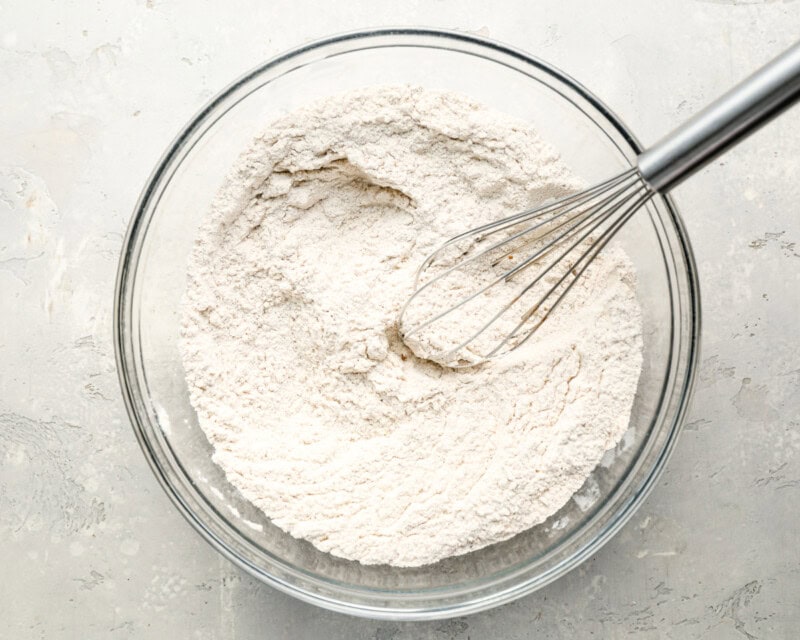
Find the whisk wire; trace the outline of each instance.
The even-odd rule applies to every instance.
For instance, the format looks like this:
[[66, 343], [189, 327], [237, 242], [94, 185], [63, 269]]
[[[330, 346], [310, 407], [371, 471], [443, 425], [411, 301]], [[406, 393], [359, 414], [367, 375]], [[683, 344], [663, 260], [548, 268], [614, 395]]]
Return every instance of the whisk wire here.
[[[481, 226], [448, 240], [428, 257], [418, 271], [414, 291], [401, 310], [397, 324], [406, 340], [504, 282], [509, 282], [516, 275], [535, 264], [543, 265], [534, 278], [518, 291], [490, 318], [456, 345], [430, 357], [451, 367], [472, 366], [497, 355], [510, 343], [513, 350], [529, 339], [561, 301], [598, 254], [633, 214], [652, 197], [653, 192], [635, 168], [577, 194], [573, 194], [538, 208], [533, 208], [499, 221]], [[409, 307], [419, 296], [452, 273], [518, 240], [522, 240], [523, 244], [504, 251], [503, 255], [489, 263], [493, 268], [530, 245], [543, 244], [521, 262], [445, 309], [407, 329], [403, 323]], [[557, 266], [566, 266], [566, 271], [523, 313], [519, 322], [492, 348], [482, 354], [472, 348], [467, 359], [457, 358], [458, 354], [481, 336], [549, 274]], [[447, 248], [467, 239], [473, 244], [457, 256], [455, 264], [448, 266], [422, 285], [417, 286], [421, 276]], [[536, 222], [470, 255], [470, 249], [486, 237], [532, 221]], [[589, 243], [573, 262], [567, 261], [576, 248]], [[565, 245], [569, 245], [554, 260], [541, 261]], [[544, 308], [537, 321], [530, 327], [531, 317]], [[592, 237], [602, 226], [606, 227], [597, 238]], [[554, 295], [556, 299], [545, 309], [546, 304]], [[527, 326], [528, 330], [522, 335], [521, 330]]]
[[[543, 296], [545, 300], [562, 285], [565, 279], [572, 273], [573, 278], [538, 321], [519, 342], [516, 342], [513, 348], [519, 347], [530, 338], [564, 298], [580, 278], [596, 256], [637, 211], [653, 196], [653, 192], [647, 190], [640, 198], [630, 205], [620, 218], [616, 221], [601, 235], [599, 240], [593, 245], [591, 249], [584, 253], [576, 264]], [[503, 346], [516, 337], [516, 333], [525, 325], [533, 314], [537, 311], [539, 307], [534, 307], [529, 310], [515, 328], [496, 348], [486, 355], [485, 359], [495, 357]], [[575, 271], [576, 267], [581, 261], [585, 262], [579, 270]]]
[[[601, 189], [626, 183], [620, 189], [603, 199], [594, 206], [600, 209], [611, 203], [628, 189], [637, 184], [636, 180], [629, 180], [637, 174], [632, 170], [585, 191], [581, 195], [592, 195], [577, 202], [575, 197], [568, 196], [542, 208], [529, 210], [526, 215], [518, 214], [511, 217], [518, 219], [514, 224], [507, 223], [507, 219], [479, 227], [467, 234], [462, 234], [451, 239], [431, 254], [417, 273], [417, 283], [420, 275], [447, 246], [451, 246], [459, 240], [476, 234], [485, 233], [489, 227], [499, 227], [490, 231], [493, 234], [539, 216], [530, 213], [543, 209], [554, 210], [565, 203], [570, 204], [566, 209], [543, 222], [524, 229], [459, 262], [443, 271], [421, 286], [416, 287], [399, 314], [399, 324], [402, 329], [402, 320], [408, 307], [421, 294], [456, 270], [476, 261], [502, 246], [531, 233], [574, 211], [581, 204], [586, 204], [598, 194], [602, 193]], [[460, 301], [447, 310], [403, 332], [404, 337], [409, 337], [434, 323], [453, 311], [462, 307], [502, 281], [507, 281], [514, 275], [548, 253], [561, 240], [569, 236], [571, 232], [582, 225], [591, 212], [591, 208], [587, 208], [550, 229], [547, 233], [552, 233], [579, 219], [578, 224], [574, 225], [565, 233], [512, 269]], [[510, 253], [506, 253], [492, 264], [493, 267]]]
[[[555, 231], [578, 218], [582, 218], [575, 226], [571, 227], [563, 234], [547, 245], [541, 250], [512, 269], [507, 273], [505, 279], [508, 280], [514, 275], [528, 266], [536, 260], [543, 257], [555, 247], [559, 241], [569, 236], [584, 223], [595, 215], [591, 210], [586, 210], [571, 218], [565, 222], [550, 230], [550, 232]], [[612, 205], [614, 201], [636, 184], [632, 183], [622, 189], [612, 194], [595, 205], [599, 211], [608, 205]], [[618, 204], [624, 204], [624, 199], [623, 201]]]
[[[626, 195], [614, 208], [610, 208], [576, 241], [545, 268], [529, 283], [510, 300], [487, 322], [471, 335], [456, 346], [446, 351], [436, 354], [436, 359], [447, 361], [488, 329], [523, 297], [557, 265], [562, 263], [568, 255], [585, 241], [623, 206], [644, 191], [644, 194], [622, 213], [621, 217], [627, 220], [628, 214], [632, 214], [652, 195], [645, 186], [640, 185], [637, 191]], [[514, 329], [493, 349], [481, 358], [481, 362], [497, 355], [502, 347], [506, 345], [528, 321], [551, 295], [559, 288], [572, 272], [575, 277], [566, 290], [569, 290], [592, 261], [588, 260], [579, 273], [573, 273], [575, 268], [590, 254], [594, 257], [600, 250], [592, 252], [592, 248], [601, 241], [599, 240], [593, 243], [549, 290], [541, 296], [537, 302], [531, 306]], [[453, 306], [433, 319], [429, 323], [440, 319], [503, 280], [503, 276], [475, 294]], [[524, 339], [525, 340], [534, 332], [565, 295], [565, 290], [547, 311]], [[599, 238], [607, 238], [603, 243], [603, 247], [623, 224], [613, 223], [611, 227], [602, 234]], [[571, 228], [567, 233], [552, 241], [546, 249], [551, 250], [568, 234], [573, 233]], [[470, 362], [467, 366], [473, 366], [477, 362]], [[522, 342], [515, 344], [514, 349]], [[621, 195], [617, 193], [613, 199]], [[596, 215], [589, 219], [594, 220]]]
[[[633, 169], [576, 194], [571, 194], [558, 199], [551, 203], [542, 206], [529, 209], [498, 221], [491, 222], [455, 236], [446, 241], [427, 257], [416, 272], [415, 288], [420, 276], [441, 253], [449, 247], [467, 238], [474, 238], [481, 239], [489, 234], [493, 234], [526, 221], [538, 218], [567, 205], [571, 205], [552, 218], [548, 222], [558, 217], [565, 215], [579, 206], [588, 202], [597, 194], [609, 189], [634, 176], [638, 177], [636, 170]], [[469, 258], [468, 262], [474, 261], [491, 251], [507, 244], [528, 232], [526, 229], [489, 247], [480, 253]], [[454, 269], [458, 268], [466, 263], [461, 263], [444, 272], [439, 276], [444, 276]]]

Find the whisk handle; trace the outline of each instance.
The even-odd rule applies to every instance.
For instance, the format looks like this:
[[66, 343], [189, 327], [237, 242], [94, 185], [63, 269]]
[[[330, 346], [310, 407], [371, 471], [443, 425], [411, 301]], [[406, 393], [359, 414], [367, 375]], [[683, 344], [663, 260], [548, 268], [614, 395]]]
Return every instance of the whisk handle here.
[[800, 41], [785, 52], [736, 86], [639, 156], [638, 167], [643, 178], [657, 191], [666, 192], [771, 120], [800, 99]]

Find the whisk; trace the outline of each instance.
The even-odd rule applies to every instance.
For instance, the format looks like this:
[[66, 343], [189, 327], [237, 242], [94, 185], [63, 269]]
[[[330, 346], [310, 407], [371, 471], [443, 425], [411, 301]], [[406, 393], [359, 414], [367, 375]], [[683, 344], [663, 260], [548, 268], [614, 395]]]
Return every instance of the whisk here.
[[637, 157], [636, 167], [585, 190], [478, 227], [451, 238], [429, 255], [418, 270], [413, 291], [401, 311], [397, 322], [401, 337], [418, 355], [452, 367], [471, 366], [506, 353], [525, 343], [549, 316], [612, 238], [656, 193], [665, 193], [800, 99], [800, 41]]

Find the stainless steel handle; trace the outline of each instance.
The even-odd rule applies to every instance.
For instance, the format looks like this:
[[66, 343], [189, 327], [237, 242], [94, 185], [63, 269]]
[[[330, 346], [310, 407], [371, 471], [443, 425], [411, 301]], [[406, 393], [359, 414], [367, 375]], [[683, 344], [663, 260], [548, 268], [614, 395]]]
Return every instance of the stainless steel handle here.
[[743, 81], [639, 156], [638, 167], [642, 176], [655, 190], [666, 192], [772, 119], [800, 99], [800, 41], [791, 48]]

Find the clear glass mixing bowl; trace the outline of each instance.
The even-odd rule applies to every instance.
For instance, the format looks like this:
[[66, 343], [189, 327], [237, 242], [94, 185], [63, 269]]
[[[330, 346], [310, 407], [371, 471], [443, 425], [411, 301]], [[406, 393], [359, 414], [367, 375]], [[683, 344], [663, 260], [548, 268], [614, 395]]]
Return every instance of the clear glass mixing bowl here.
[[616, 449], [609, 452], [578, 494], [545, 523], [504, 542], [429, 566], [409, 569], [363, 565], [334, 557], [282, 532], [241, 496], [211, 459], [211, 449], [190, 406], [178, 346], [180, 300], [185, 286], [185, 265], [197, 227], [223, 177], [252, 137], [278, 114], [331, 94], [366, 85], [404, 83], [463, 93], [497, 109], [530, 121], [587, 183], [606, 178], [632, 166], [641, 147], [621, 122], [594, 96], [568, 76], [532, 56], [494, 42], [459, 33], [412, 29], [390, 29], [347, 34], [312, 43], [273, 59], [228, 86], [191, 121], [170, 146], [147, 183], [131, 221], [119, 267], [115, 311], [115, 342], [121, 387], [137, 438], [160, 483], [186, 518], [217, 550], [259, 579], [308, 602], [350, 614], [393, 619], [443, 618], [487, 609], [529, 593], [559, 577], [593, 553], [627, 521], [653, 485], [674, 444], [686, 410], [696, 366], [700, 316], [696, 268], [682, 222], [668, 198], [657, 197], [625, 227], [619, 238], [638, 270], [637, 294], [644, 312], [644, 366], [627, 434]]

